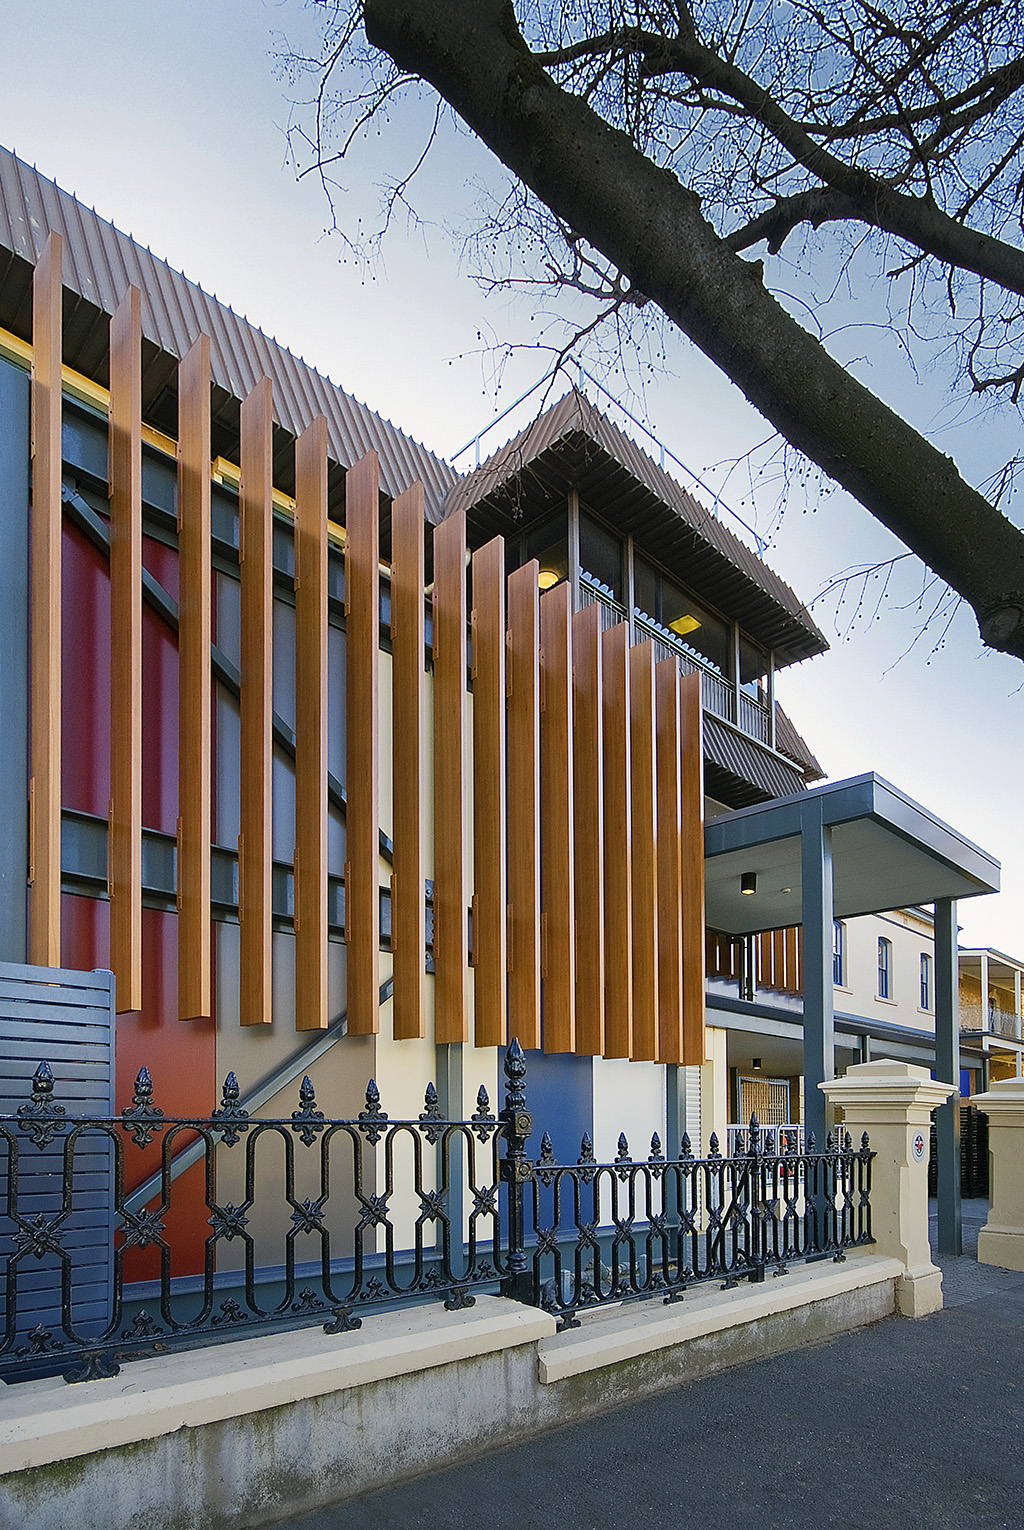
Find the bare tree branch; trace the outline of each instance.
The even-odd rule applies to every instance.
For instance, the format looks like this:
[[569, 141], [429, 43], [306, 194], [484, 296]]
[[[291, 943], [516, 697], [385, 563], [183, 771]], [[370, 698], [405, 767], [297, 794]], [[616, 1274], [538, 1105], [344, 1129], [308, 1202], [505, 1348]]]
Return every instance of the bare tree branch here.
[[[739, 260], [704, 217], [698, 198], [575, 95], [560, 87], [535, 60], [523, 38], [510, 0], [364, 0], [367, 36], [399, 66], [428, 80], [500, 159], [575, 233], [604, 255], [635, 289], [652, 297], [681, 329], [741, 387], [753, 404], [793, 443], [856, 497], [974, 607], [985, 642], [1024, 657], [1024, 535], [960, 477], [953, 463], [835, 362], [819, 341], [803, 330], [764, 288], [759, 267]], [[1019, 267], [1021, 254], [1007, 245], [1007, 268]], [[732, 82], [728, 64], [715, 65]]]

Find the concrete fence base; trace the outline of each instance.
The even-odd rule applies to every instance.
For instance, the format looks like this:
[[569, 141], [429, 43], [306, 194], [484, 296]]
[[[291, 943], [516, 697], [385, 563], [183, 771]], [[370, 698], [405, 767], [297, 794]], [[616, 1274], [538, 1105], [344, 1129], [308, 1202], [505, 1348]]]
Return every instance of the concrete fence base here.
[[0, 1525], [5, 1530], [143, 1530], [244, 1530], [480, 1454], [740, 1363], [809, 1343], [888, 1316], [896, 1310], [896, 1286], [904, 1267], [891, 1258], [861, 1253], [838, 1265], [825, 1262], [727, 1292], [698, 1291], [670, 1307], [654, 1301], [585, 1316], [580, 1327], [557, 1335], [551, 1316], [498, 1298], [480, 1297], [471, 1311], [448, 1314], [439, 1304], [365, 1319], [360, 1331], [328, 1338], [319, 1328], [226, 1344], [130, 1364], [115, 1378], [67, 1387], [60, 1379], [7, 1387], [0, 1396]]

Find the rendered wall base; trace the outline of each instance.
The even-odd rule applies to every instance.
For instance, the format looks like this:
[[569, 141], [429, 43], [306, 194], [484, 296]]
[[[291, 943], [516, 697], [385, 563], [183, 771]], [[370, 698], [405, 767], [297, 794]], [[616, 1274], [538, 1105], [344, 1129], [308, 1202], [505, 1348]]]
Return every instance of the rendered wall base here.
[[913, 1318], [920, 1318], [942, 1309], [943, 1304], [941, 1270], [929, 1264], [919, 1271], [908, 1271], [898, 1279], [896, 1287], [897, 1306], [901, 1315]]
[[978, 1262], [1020, 1271], [1024, 1269], [1024, 1080], [1011, 1078], [993, 1082], [989, 1091], [974, 1100], [989, 1116], [989, 1145], [991, 1157], [991, 1204], [986, 1225], [979, 1233]]
[[[9, 1387], [0, 1400], [0, 1521], [1, 1530], [200, 1530], [243, 1530], [473, 1456], [740, 1363], [812, 1342], [885, 1317], [896, 1311], [894, 1283], [902, 1271], [892, 1260], [860, 1255], [839, 1266], [817, 1266], [770, 1284], [696, 1295], [668, 1308], [656, 1303], [588, 1318], [582, 1328], [556, 1336], [548, 1316], [485, 1296], [469, 1313], [447, 1314], [439, 1307], [398, 1314], [366, 1319], [362, 1330], [328, 1342], [320, 1331], [289, 1335], [292, 1353], [283, 1359], [280, 1336], [137, 1363], [112, 1380], [69, 1387], [58, 1381]], [[327, 1351], [350, 1375], [328, 1391]], [[97, 1448], [106, 1418], [115, 1443]], [[211, 1355], [237, 1368], [211, 1373]], [[258, 1407], [274, 1390], [292, 1400]]]
[[988, 1225], [979, 1231], [977, 1256], [979, 1262], [1017, 1271], [1024, 1271], [1024, 1229], [1016, 1228], [1001, 1228]]

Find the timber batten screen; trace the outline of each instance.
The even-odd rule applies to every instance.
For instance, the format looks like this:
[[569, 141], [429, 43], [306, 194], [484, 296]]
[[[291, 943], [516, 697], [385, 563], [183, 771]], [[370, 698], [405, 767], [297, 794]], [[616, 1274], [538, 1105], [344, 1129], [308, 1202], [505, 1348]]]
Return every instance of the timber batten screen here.
[[346, 787], [347, 792], [345, 905], [346, 909], [348, 1026], [351, 1035], [375, 1034], [379, 1027], [378, 989], [379, 947], [379, 742], [379, 545], [378, 466], [375, 452], [370, 452], [348, 471], [345, 484], [346, 524], [345, 584], [347, 617], [346, 715], [347, 721]]
[[541, 958], [540, 811], [540, 657], [539, 564], [532, 560], [509, 576], [507, 587], [508, 625], [508, 736], [509, 978], [508, 1005], [510, 1030], [525, 1048], [536, 1049], [541, 1046]]
[[633, 1014], [632, 856], [630, 718], [630, 666], [629, 623], [622, 622], [604, 632], [601, 647], [604, 744], [603, 767], [604, 806], [605, 992], [605, 1056], [629, 1058], [632, 1052]]
[[[261, 378], [240, 406], [240, 472], [211, 458], [210, 341], [200, 334], [178, 367], [179, 429], [175, 483], [179, 538], [143, 535], [141, 460], [144, 440], [138, 294], [128, 288], [111, 324], [109, 456], [110, 526], [69, 488], [66, 516], [111, 563], [111, 785], [107, 835], [112, 945], [121, 1009], [138, 1015], [144, 1003], [141, 898], [163, 897], [173, 963], [176, 906], [179, 1018], [209, 1022], [214, 1011], [212, 921], [239, 922], [236, 979], [230, 941], [217, 988], [226, 1020], [266, 1027], [290, 986], [288, 936], [294, 933], [294, 1024], [301, 1031], [328, 1027], [328, 941], [347, 944], [332, 1016], [353, 1036], [379, 1028], [381, 950], [392, 952], [393, 1038], [425, 1040], [433, 1007], [435, 1042], [502, 1046], [510, 1034], [546, 1052], [672, 1061], [703, 1052], [699, 692], [647, 643], [631, 649], [627, 623], [604, 632], [597, 603], [576, 612], [567, 580], [541, 593], [536, 560], [506, 575], [506, 548], [500, 536], [469, 555], [464, 514], [453, 514], [433, 530], [433, 588], [425, 587], [423, 491], [415, 484], [391, 503], [390, 660], [381, 658], [380, 502], [374, 453], [347, 468], [345, 532], [328, 520], [328, 456], [322, 417], [295, 440], [295, 501], [274, 488], [272, 384]], [[163, 622], [158, 640], [146, 625], [146, 661], [163, 665], [153, 689], [177, 712], [177, 750], [161, 752], [160, 792], [142, 796], [140, 705], [152, 704], [140, 654], [141, 616]], [[161, 850], [173, 824], [142, 823], [142, 804], [177, 799], [177, 858]], [[32, 649], [44, 695], [54, 697], [53, 650], [45, 622]], [[42, 268], [37, 296], [40, 334], [56, 320], [53, 269]], [[390, 772], [391, 840], [381, 823], [381, 723]], [[76, 834], [103, 834], [102, 813], [75, 806]], [[345, 694], [345, 709], [329, 726], [328, 696]], [[433, 767], [433, 822], [425, 809], [425, 780]], [[328, 802], [338, 818], [330, 829], [334, 860], [328, 865]], [[232, 569], [233, 516], [237, 515], [238, 564]], [[425, 606], [434, 606], [429, 659]], [[37, 420], [48, 410], [37, 384]], [[433, 839], [433, 886], [425, 877]], [[474, 610], [466, 609], [471, 564]]]
[[682, 1063], [689, 1066], [702, 1065], [706, 1058], [705, 1018], [705, 920], [703, 739], [701, 676], [697, 673], [679, 676], [682, 756], [681, 795], [682, 854], [681, 877], [683, 965], [682, 1014], [683, 1028]]
[[467, 603], [465, 514], [460, 512], [445, 519], [433, 532], [434, 585], [433, 596], [434, 858], [435, 1042], [461, 1043], [469, 1040], [467, 989], [468, 952], [466, 878], [466, 779], [465, 758], [467, 731], [466, 658]]
[[296, 840], [294, 866], [295, 948], [295, 1021], [297, 1030], [325, 1029], [327, 1022], [327, 734], [327, 467], [325, 418], [320, 415], [296, 440], [295, 562], [296, 644], [295, 819]]
[[633, 1031], [631, 1057], [635, 1060], [656, 1060], [658, 1045], [658, 1004], [657, 945], [658, 923], [657, 851], [655, 759], [655, 664], [653, 643], [648, 640], [630, 650], [630, 725], [632, 849]]
[[33, 347], [31, 381], [31, 455], [32, 459], [31, 542], [31, 674], [32, 694], [30, 750], [29, 958], [36, 965], [58, 967], [61, 961], [60, 864], [61, 745], [61, 611], [62, 521], [61, 495], [62, 349], [62, 239], [51, 232], [33, 277]]
[[110, 902], [110, 964], [115, 976], [115, 997], [118, 1013], [142, 1010], [142, 436], [141, 293], [130, 286], [110, 323], [109, 491], [110, 505], [110, 738], [111, 782], [108, 849], [108, 887]]
[[240, 652], [240, 824], [238, 853], [240, 948], [240, 1020], [243, 1025], [269, 1024], [272, 1019], [272, 724], [273, 636], [272, 384], [264, 377], [244, 400], [241, 410], [241, 476], [239, 496]]
[[178, 519], [179, 523], [179, 715], [178, 900], [178, 1014], [182, 1020], [210, 1018], [211, 1008], [211, 595], [210, 341], [201, 334], [179, 367]]
[[506, 1041], [507, 964], [506, 777], [506, 643], [504, 539], [497, 537], [473, 555], [473, 748], [474, 860], [473, 943], [475, 1040], [477, 1046], [500, 1046]]
[[566, 582], [544, 592], [540, 599], [542, 707], [541, 752], [543, 1044], [546, 1052], [574, 1052], [576, 960], [574, 870], [572, 640], [571, 589]]
[[416, 484], [392, 503], [391, 630], [393, 665], [393, 714], [402, 724], [393, 728], [393, 815], [394, 867], [392, 881], [393, 1032], [396, 1040], [424, 1038], [426, 1034], [424, 954], [426, 943], [423, 738], [426, 713], [424, 575], [424, 501], [422, 485]]
[[601, 624], [601, 609], [595, 602], [574, 614], [572, 623], [574, 868], [576, 952], [575, 999], [576, 1026], [575, 1049], [580, 1054], [602, 1055], [605, 1045], [605, 992], [603, 747]]
[[677, 1065], [683, 1061], [682, 969], [683, 965], [681, 780], [682, 766], [679, 670], [675, 658], [661, 660], [655, 667], [656, 713], [657, 882], [658, 886], [658, 1060]]

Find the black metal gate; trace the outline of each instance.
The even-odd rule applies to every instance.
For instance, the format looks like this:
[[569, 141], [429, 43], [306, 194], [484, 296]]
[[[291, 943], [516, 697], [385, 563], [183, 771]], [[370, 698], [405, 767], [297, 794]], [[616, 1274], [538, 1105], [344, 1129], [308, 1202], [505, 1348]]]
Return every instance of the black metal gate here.
[[[960, 1110], [961, 1195], [964, 1198], [986, 1198], [990, 1195], [988, 1142], [988, 1118], [986, 1114], [968, 1103], [961, 1103]], [[937, 1162], [936, 1129], [933, 1121], [930, 1133], [930, 1152], [928, 1174], [928, 1194], [933, 1197], [937, 1194]]]

